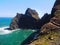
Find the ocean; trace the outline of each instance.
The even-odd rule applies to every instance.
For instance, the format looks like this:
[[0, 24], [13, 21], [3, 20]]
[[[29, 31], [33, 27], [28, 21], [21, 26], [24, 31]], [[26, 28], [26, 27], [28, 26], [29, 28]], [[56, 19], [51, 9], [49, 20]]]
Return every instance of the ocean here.
[[13, 31], [5, 29], [10, 27], [9, 26], [12, 20], [12, 18], [4, 17], [0, 17], [0, 45], [21, 45], [22, 42], [26, 39], [33, 33], [36, 31], [34, 30], [28, 29], [27, 31], [26, 29], [24, 30], [20, 29], [12, 30]]
[[9, 26], [12, 20], [12, 18], [2, 17], [0, 17], [0, 27], [2, 27]]

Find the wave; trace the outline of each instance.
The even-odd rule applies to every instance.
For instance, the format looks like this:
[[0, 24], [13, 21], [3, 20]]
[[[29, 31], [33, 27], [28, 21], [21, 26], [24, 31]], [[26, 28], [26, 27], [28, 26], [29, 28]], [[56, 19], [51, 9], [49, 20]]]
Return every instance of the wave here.
[[9, 26], [4, 26], [6, 27], [0, 27], [0, 35], [8, 34], [13, 32], [14, 31], [16, 30], [8, 30]]
[[[0, 27], [0, 35], [10, 34], [11, 33], [18, 30], [22, 30], [20, 29], [11, 30], [10, 31], [9, 26], [4, 26], [6, 27]], [[37, 30], [30, 30], [34, 32]]]

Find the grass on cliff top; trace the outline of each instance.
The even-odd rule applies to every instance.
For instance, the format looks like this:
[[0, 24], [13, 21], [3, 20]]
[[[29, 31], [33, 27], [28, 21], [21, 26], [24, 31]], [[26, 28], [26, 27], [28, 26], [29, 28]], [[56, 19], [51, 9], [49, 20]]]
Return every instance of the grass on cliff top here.
[[49, 31], [49, 34], [40, 35], [37, 40], [33, 41], [30, 45], [60, 45], [60, 31], [54, 32], [55, 31], [51, 31], [50, 33]]

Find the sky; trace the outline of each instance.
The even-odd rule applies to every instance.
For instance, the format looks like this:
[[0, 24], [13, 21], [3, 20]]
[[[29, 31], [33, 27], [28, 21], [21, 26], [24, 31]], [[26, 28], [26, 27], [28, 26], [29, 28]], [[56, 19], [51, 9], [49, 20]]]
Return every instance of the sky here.
[[39, 17], [41, 17], [46, 13], [50, 14], [55, 1], [56, 0], [0, 0], [0, 17], [12, 17], [16, 16], [16, 13], [23, 13], [24, 14], [27, 8], [29, 8], [33, 9], [37, 11], [39, 15]]

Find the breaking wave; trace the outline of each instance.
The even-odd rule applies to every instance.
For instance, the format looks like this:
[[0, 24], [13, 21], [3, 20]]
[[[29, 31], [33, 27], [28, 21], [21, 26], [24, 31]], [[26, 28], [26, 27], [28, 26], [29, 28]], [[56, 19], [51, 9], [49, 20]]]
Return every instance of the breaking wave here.
[[13, 32], [14, 31], [16, 30], [11, 30], [7, 29], [10, 27], [8, 26], [4, 27], [0, 27], [0, 35], [8, 34]]

